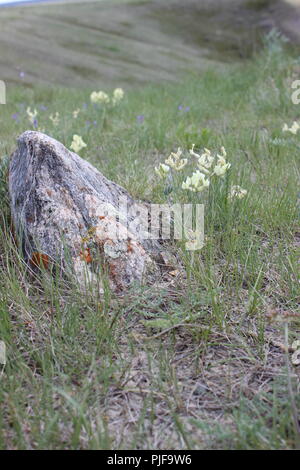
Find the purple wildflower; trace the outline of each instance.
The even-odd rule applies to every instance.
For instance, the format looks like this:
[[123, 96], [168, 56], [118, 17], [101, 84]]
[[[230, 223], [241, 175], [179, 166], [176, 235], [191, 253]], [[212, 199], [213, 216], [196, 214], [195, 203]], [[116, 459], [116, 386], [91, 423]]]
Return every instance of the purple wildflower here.
[[139, 123], [143, 123], [145, 119], [145, 116], [143, 115], [138, 115], [136, 118]]
[[190, 111], [190, 106], [188, 106], [184, 107], [183, 105], [179, 105], [178, 108], [179, 111], [182, 111], [186, 112]]
[[22, 80], [25, 76], [25, 74], [22, 70], [19, 74], [19, 76]]
[[19, 113], [15, 113], [13, 114], [12, 115], [12, 119], [16, 121], [17, 122], [19, 122]]
[[36, 130], [38, 127], [38, 120], [36, 119], [35, 118], [33, 122], [33, 126]]

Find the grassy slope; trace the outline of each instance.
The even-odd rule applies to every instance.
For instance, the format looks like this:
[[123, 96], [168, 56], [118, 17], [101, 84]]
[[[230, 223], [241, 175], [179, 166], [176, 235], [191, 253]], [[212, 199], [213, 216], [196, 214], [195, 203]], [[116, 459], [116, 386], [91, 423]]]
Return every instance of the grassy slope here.
[[[124, 4], [99, 1], [73, 5], [48, 5], [0, 10], [0, 53], [1, 78], [12, 83], [19, 81], [19, 71], [25, 72], [24, 82], [28, 84], [47, 83], [75, 86], [118, 82], [124, 85], [133, 80], [135, 83], [174, 78], [174, 73], [195, 65], [200, 71], [206, 63], [205, 58], [194, 45], [187, 45], [175, 35], [171, 36], [157, 27], [159, 21], [156, 14], [152, 15], [152, 8], [149, 8], [147, 2], [131, 2]], [[198, 58], [203, 58], [200, 63]]]
[[[38, 281], [29, 276], [14, 247], [9, 232], [9, 213], [6, 201], [5, 178], [2, 184], [3, 212], [0, 233], [0, 338], [8, 344], [8, 363], [0, 377], [0, 448], [197, 448], [295, 448], [298, 444], [287, 380], [282, 322], [270, 323], [266, 315], [276, 309], [280, 312], [299, 312], [299, 210], [296, 205], [299, 186], [299, 137], [283, 134], [280, 128], [300, 115], [290, 99], [290, 84], [299, 67], [273, 42], [255, 62], [236, 67], [220, 75], [214, 70], [206, 71], [201, 78], [192, 75], [179, 85], [162, 85], [128, 92], [124, 101], [115, 109], [95, 109], [89, 104], [89, 92], [84, 90], [15, 90], [3, 112], [1, 126], [2, 155], [15, 147], [15, 137], [30, 126], [25, 111], [27, 104], [37, 108], [40, 127], [69, 146], [74, 132], [82, 135], [88, 146], [82, 154], [108, 176], [126, 187], [134, 196], [160, 201], [164, 200], [161, 184], [154, 175], [153, 167], [178, 146], [187, 149], [194, 143], [200, 148], [225, 146], [232, 165], [228, 183], [240, 184], [248, 190], [248, 198], [228, 205], [225, 193], [217, 194], [213, 203], [206, 201], [206, 247], [193, 259], [178, 247], [183, 266], [175, 277], [168, 276], [157, 286], [130, 292], [123, 298], [115, 298], [109, 291], [101, 300], [95, 292], [81, 293], [75, 285], [56, 283], [45, 274]], [[296, 318], [289, 325], [289, 344], [300, 336], [300, 320]], [[299, 385], [299, 368], [290, 365], [293, 390]], [[49, 113], [60, 112], [61, 122], [57, 128], [49, 121]], [[174, 197], [185, 202], [188, 196], [180, 190]], [[77, 120], [71, 115], [75, 107], [81, 110]], [[136, 121], [137, 115], [144, 115], [144, 123]], [[178, 110], [180, 104], [191, 109]]]
[[[248, 54], [258, 29], [271, 27], [284, 19], [287, 15], [287, 6], [283, 14], [277, 15], [277, 1], [262, 1], [273, 5], [267, 19], [264, 9], [259, 8], [262, 0], [223, 0], [222, 2], [213, 0], [163, 0], [115, 2], [101, 0], [89, 1], [71, 5], [67, 4], [18, 7], [18, 8], [0, 8], [0, 64], [1, 78], [11, 84], [21, 82], [30, 85], [40, 83], [60, 84], [64, 86], [103, 86], [106, 82], [127, 85], [152, 81], [173, 80], [188, 69], [200, 71], [208, 64], [244, 56]], [[26, 76], [20, 81], [19, 72], [24, 72]]]

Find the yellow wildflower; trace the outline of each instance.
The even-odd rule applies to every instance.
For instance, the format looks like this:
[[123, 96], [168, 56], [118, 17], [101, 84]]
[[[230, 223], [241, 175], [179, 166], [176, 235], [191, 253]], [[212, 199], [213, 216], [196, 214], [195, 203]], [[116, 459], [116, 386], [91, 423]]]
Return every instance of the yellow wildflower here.
[[108, 94], [102, 91], [96, 92], [97, 91], [92, 92], [92, 93], [90, 97], [92, 103], [97, 104], [109, 104], [110, 100]]
[[200, 154], [199, 154], [194, 151], [195, 145], [194, 143], [192, 147], [189, 152], [190, 154], [198, 159], [198, 161], [197, 165], [200, 171], [206, 174], [210, 174], [210, 169], [215, 159], [215, 158], [210, 150], [206, 148], [204, 148], [204, 153]]
[[38, 112], [35, 108], [32, 112], [31, 107], [28, 107], [26, 111], [28, 117], [30, 122], [33, 124], [38, 114]]
[[181, 149], [179, 147], [176, 153], [172, 152], [169, 157], [165, 161], [166, 164], [177, 171], [179, 171], [184, 168], [187, 163], [187, 159], [181, 159], [182, 153], [183, 153]]
[[76, 119], [77, 119], [80, 112], [80, 109], [79, 108], [73, 111], [73, 118]]
[[297, 121], [294, 121], [291, 127], [289, 128], [287, 124], [285, 123], [282, 129], [284, 133], [285, 132], [289, 132], [295, 135], [297, 134], [300, 128], [300, 126]]
[[75, 134], [73, 137], [73, 140], [71, 145], [70, 148], [72, 150], [76, 153], [77, 153], [82, 149], [88, 146], [86, 144], [83, 140], [81, 136]]
[[236, 185], [231, 187], [230, 195], [230, 199], [236, 198], [240, 199], [244, 198], [247, 194], [247, 190], [243, 189], [238, 185]]
[[49, 117], [49, 118], [52, 122], [54, 126], [58, 126], [60, 121], [60, 117], [58, 112], [56, 112], [54, 116], [52, 113]]
[[194, 144], [191, 150], [190, 149], [190, 154], [198, 157], [198, 166], [200, 170], [201, 171], [207, 174], [209, 174], [209, 170], [213, 164], [214, 158], [212, 155], [210, 150], [205, 148], [203, 154], [199, 155], [194, 152]]
[[182, 189], [187, 190], [189, 190], [193, 192], [200, 192], [204, 190], [209, 187], [210, 183], [210, 181], [206, 178], [205, 174], [201, 173], [198, 169], [197, 171], [193, 173], [191, 177], [187, 177], [186, 181], [182, 183]]
[[113, 97], [112, 99], [113, 105], [115, 105], [119, 103], [124, 97], [125, 94], [123, 89], [121, 88], [116, 88], [113, 93]]
[[218, 161], [216, 166], [215, 166], [213, 174], [217, 175], [218, 176], [223, 176], [226, 172], [231, 166], [231, 165], [228, 161], [227, 163], [225, 158], [227, 155], [226, 151], [224, 147], [221, 148], [222, 155], [217, 154]]
[[167, 165], [160, 163], [159, 167], [155, 167], [155, 171], [161, 178], [165, 178], [169, 172], [170, 171], [170, 167]]
[[194, 156], [199, 159], [200, 158], [200, 154], [198, 154], [194, 151], [195, 145], [194, 143], [192, 146], [192, 149], [189, 150], [190, 155]]

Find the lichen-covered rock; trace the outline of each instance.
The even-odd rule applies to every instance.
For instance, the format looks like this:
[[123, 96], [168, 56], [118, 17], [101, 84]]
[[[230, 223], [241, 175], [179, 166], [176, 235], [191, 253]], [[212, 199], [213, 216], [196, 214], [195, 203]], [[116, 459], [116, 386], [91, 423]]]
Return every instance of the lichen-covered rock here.
[[141, 283], [145, 279], [156, 279], [160, 271], [156, 260], [159, 259], [160, 244], [145, 237], [145, 221], [149, 215], [147, 205], [139, 205], [138, 216], [135, 209], [136, 203], [124, 189], [106, 178], [89, 163], [65, 148], [61, 143], [39, 132], [27, 131], [19, 137], [17, 149], [11, 158], [9, 173], [9, 188], [12, 216], [16, 237], [21, 246], [26, 262], [33, 267], [60, 268], [62, 274], [74, 274], [82, 285], [91, 282], [99, 283], [106, 274], [112, 289], [122, 291], [135, 282]]

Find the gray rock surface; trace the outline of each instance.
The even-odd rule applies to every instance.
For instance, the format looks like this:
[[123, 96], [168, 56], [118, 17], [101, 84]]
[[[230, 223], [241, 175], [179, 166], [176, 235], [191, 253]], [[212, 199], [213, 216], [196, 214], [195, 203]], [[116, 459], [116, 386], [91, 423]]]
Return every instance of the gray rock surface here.
[[17, 240], [27, 263], [33, 268], [60, 269], [61, 275], [74, 275], [83, 286], [90, 283], [97, 283], [102, 291], [101, 281], [106, 272], [112, 290], [123, 291], [134, 283], [157, 279], [160, 273], [160, 245], [158, 241], [146, 239], [145, 232], [145, 220], [148, 220], [148, 208], [145, 204], [136, 209], [136, 203], [124, 189], [106, 178], [89, 163], [64, 147], [61, 143], [39, 132], [27, 131], [19, 137], [17, 149], [11, 157], [9, 172], [9, 189], [12, 219]]

